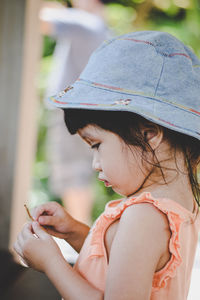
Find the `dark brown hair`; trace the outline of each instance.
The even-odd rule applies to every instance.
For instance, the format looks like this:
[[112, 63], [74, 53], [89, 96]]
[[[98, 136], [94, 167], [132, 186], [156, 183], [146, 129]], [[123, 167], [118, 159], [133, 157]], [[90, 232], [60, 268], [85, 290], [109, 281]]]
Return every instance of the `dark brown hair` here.
[[[104, 129], [115, 133], [120, 136], [123, 141], [128, 145], [139, 146], [142, 150], [142, 159], [155, 168], [159, 168], [165, 183], [166, 182], [163, 170], [156, 156], [155, 152], [151, 147], [142, 133], [141, 128], [145, 126], [155, 126], [155, 124], [138, 115], [131, 112], [114, 111], [70, 109], [64, 109], [64, 118], [66, 126], [71, 134], [75, 134], [80, 129], [89, 124], [96, 125]], [[163, 132], [163, 137], [167, 139], [176, 162], [176, 151], [181, 150], [184, 155], [189, 179], [194, 196], [199, 206], [200, 206], [200, 188], [198, 180], [198, 167], [200, 160], [200, 141], [192, 137], [166, 128], [159, 125]], [[153, 160], [149, 162], [146, 155], [148, 151], [151, 151]]]

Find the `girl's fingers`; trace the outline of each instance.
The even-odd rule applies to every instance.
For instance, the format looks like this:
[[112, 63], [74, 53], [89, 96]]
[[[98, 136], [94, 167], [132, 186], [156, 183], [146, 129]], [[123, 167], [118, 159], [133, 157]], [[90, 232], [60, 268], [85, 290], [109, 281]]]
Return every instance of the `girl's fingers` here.
[[45, 211], [46, 213], [46, 206], [45, 204], [38, 207], [35, 207], [35, 208], [31, 210], [31, 214], [34, 219], [37, 220], [41, 214], [42, 215]]
[[[18, 249], [23, 249], [25, 244], [26, 244], [27, 241], [32, 239], [35, 238], [33, 234], [32, 225], [32, 223], [30, 222], [24, 225], [23, 229], [19, 234], [17, 238]], [[21, 253], [20, 256], [22, 253], [21, 251]]]
[[27, 261], [26, 261], [21, 248], [18, 243], [19, 242], [15, 242], [14, 246], [13, 247], [16, 252], [20, 257], [20, 258], [22, 265], [25, 265], [23, 266], [28, 267], [28, 265]]
[[55, 225], [55, 217], [49, 216], [40, 216], [38, 219], [38, 221], [40, 225], [53, 226]]
[[38, 219], [41, 215], [45, 213], [51, 215], [53, 215], [55, 211], [56, 207], [56, 203], [52, 202], [48, 203], [46, 203], [35, 208], [31, 211], [31, 213], [34, 219], [37, 220], [38, 220]]
[[32, 237], [33, 234], [32, 229], [32, 222], [29, 222], [25, 224], [21, 233], [23, 238], [26, 239]]
[[23, 253], [18, 241], [19, 240], [17, 240], [14, 245], [13, 247], [14, 249], [17, 253], [17, 254], [23, 258]]
[[17, 238], [17, 241], [20, 248], [22, 249], [24, 244], [25, 240], [23, 236], [23, 234], [24, 233], [20, 232]]
[[45, 229], [41, 227], [38, 222], [33, 222], [32, 225], [33, 230], [35, 234], [36, 234], [38, 238], [43, 239], [45, 239], [49, 237], [49, 234], [44, 230]]

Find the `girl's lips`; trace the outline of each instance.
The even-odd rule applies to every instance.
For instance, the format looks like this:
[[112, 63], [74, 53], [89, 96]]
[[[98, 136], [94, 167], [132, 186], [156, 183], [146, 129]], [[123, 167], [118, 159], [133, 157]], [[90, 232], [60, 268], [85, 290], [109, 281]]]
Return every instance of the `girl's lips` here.
[[112, 186], [107, 180], [101, 179], [99, 178], [100, 181], [103, 181], [105, 186], [107, 187], [111, 187]]
[[111, 187], [112, 186], [108, 181], [104, 181], [104, 185], [107, 187]]

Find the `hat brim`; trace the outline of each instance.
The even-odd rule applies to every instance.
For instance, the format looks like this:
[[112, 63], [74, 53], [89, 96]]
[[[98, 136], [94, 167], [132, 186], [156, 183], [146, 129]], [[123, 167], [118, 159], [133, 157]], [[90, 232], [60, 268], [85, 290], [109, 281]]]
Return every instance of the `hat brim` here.
[[[81, 109], [94, 110], [117, 111], [129, 111], [140, 115], [148, 120], [165, 127], [196, 138], [200, 140], [200, 113], [190, 108], [175, 105], [171, 99], [171, 101], [151, 95], [142, 95], [136, 92], [126, 91], [119, 88], [116, 90], [111, 89], [102, 85], [101, 87], [88, 84], [82, 84], [81, 81], [76, 81], [73, 86], [69, 87], [64, 91], [55, 96], [50, 97], [49, 100], [53, 106], [64, 109]], [[197, 129], [195, 124], [199, 124]], [[167, 121], [165, 117], [165, 116], [167, 116]]]

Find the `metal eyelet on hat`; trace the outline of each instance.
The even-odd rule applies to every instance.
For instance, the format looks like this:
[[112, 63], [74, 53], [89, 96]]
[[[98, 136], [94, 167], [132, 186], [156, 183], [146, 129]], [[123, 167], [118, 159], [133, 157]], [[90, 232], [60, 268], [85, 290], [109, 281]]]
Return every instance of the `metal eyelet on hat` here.
[[60, 98], [66, 94], [64, 93], [66, 93], [70, 90], [74, 88], [71, 86], [69, 86], [67, 87], [62, 91], [58, 94], [59, 99]]
[[120, 104], [123, 105], [128, 105], [131, 101], [131, 99], [118, 99], [120, 100], [116, 100], [114, 103], [114, 105]]

